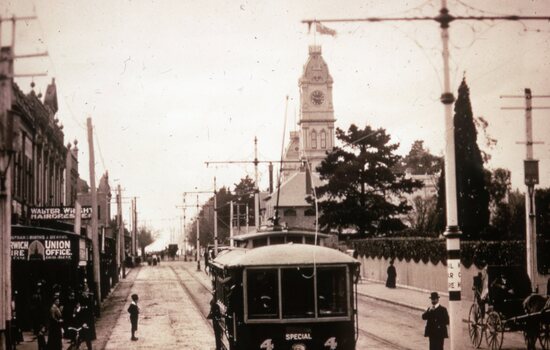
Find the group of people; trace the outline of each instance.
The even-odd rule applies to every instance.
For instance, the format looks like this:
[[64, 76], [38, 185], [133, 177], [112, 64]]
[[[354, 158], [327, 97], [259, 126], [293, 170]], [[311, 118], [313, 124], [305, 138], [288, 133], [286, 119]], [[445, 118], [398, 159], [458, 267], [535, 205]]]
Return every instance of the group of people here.
[[79, 334], [79, 340], [86, 343], [87, 349], [92, 350], [92, 345], [91, 341], [95, 339], [95, 323], [93, 309], [93, 299], [89, 291], [85, 282], [81, 291], [77, 293], [69, 289], [65, 298], [62, 294], [62, 288], [58, 285], [53, 285], [51, 298], [46, 297], [42, 287], [44, 283], [38, 282], [35, 290], [31, 297], [30, 307], [33, 330], [37, 340], [39, 350], [62, 350], [62, 342], [64, 338], [76, 341], [77, 329]]

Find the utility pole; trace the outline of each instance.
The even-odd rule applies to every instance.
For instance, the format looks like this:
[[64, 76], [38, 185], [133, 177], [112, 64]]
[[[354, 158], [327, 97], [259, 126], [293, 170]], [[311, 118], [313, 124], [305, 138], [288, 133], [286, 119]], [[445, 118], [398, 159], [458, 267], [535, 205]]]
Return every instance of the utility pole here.
[[125, 273], [125, 244], [124, 223], [122, 215], [122, 200], [121, 187], [118, 183], [117, 190], [117, 208], [118, 228], [117, 251], [117, 266], [119, 275], [122, 271], [122, 278], [125, 278], [126, 274]]
[[183, 212], [182, 232], [183, 240], [184, 261], [187, 261], [187, 246], [186, 225], [186, 207], [187, 209], [186, 202], [186, 194], [184, 191], [183, 198], [183, 205], [181, 206], [175, 206], [178, 208], [182, 208]]
[[218, 211], [217, 204], [217, 194], [216, 181], [216, 177], [214, 177], [214, 256], [218, 256], [218, 228], [217, 209]]
[[233, 201], [230, 201], [230, 247], [234, 247], [234, 243], [233, 238], [234, 234], [233, 221], [234, 212], [233, 207]]
[[11, 232], [11, 180], [10, 164], [14, 155], [13, 144], [12, 140], [13, 136], [13, 116], [10, 112], [12, 103], [12, 88], [13, 62], [11, 49], [9, 48], [1, 48], [0, 59], [0, 161], [0, 228], [1, 232], [0, 243], [0, 281], [1, 285], [0, 298], [0, 349], [7, 349], [11, 344], [7, 344], [8, 333], [10, 328], [11, 312], [11, 256], [10, 252]]
[[97, 191], [95, 180], [95, 164], [93, 138], [93, 128], [90, 116], [87, 121], [89, 152], [89, 162], [91, 195], [92, 213], [91, 221], [92, 227], [92, 248], [93, 252], [92, 256], [95, 285], [95, 290], [97, 306], [97, 313], [99, 314], [101, 302], [100, 269], [99, 241], [98, 238], [98, 214]]
[[[13, 116], [11, 112], [13, 97], [13, 81], [14, 77], [37, 76], [45, 76], [45, 73], [27, 74], [14, 74], [14, 59], [40, 57], [47, 56], [47, 52], [34, 54], [15, 55], [16, 23], [21, 20], [27, 21], [36, 19], [36, 16], [19, 17], [13, 16], [5, 19], [0, 18], [0, 350], [11, 347], [8, 335], [11, 319], [11, 247], [11, 213], [12, 191], [12, 174], [10, 170], [10, 166], [15, 153], [13, 141], [14, 134], [13, 125]], [[11, 46], [2, 47], [2, 21], [12, 21]]]
[[441, 0], [441, 8], [438, 15], [434, 17], [389, 17], [385, 18], [377, 17], [343, 19], [303, 20], [309, 26], [319, 23], [342, 22], [367, 22], [376, 23], [390, 21], [408, 22], [413, 21], [436, 21], [440, 27], [443, 48], [442, 52], [444, 75], [443, 91], [440, 100], [444, 106], [445, 136], [446, 143], [445, 152], [445, 168], [446, 214], [446, 229], [444, 234], [446, 239], [450, 324], [450, 350], [462, 349], [463, 342], [461, 312], [461, 277], [460, 254], [460, 242], [461, 232], [459, 228], [457, 211], [455, 151], [454, 128], [452, 110], [452, 105], [455, 100], [450, 88], [449, 55], [449, 27], [451, 22], [458, 20], [471, 20], [478, 21], [489, 20], [493, 21], [498, 20], [550, 20], [549, 16], [518, 16], [514, 15], [504, 16], [451, 16], [447, 7], [447, 0]]
[[273, 163], [281, 163], [304, 163], [300, 160], [294, 161], [278, 161], [258, 160], [257, 136], [254, 139], [254, 152], [255, 156], [254, 160], [250, 161], [211, 161], [205, 162], [207, 167], [211, 164], [254, 164], [255, 170], [255, 178], [254, 201], [255, 223], [256, 230], [259, 230], [260, 226], [260, 217], [259, 176], [258, 165], [261, 163], [269, 163], [269, 172], [270, 170], [269, 178], [270, 182], [269, 187], [271, 193], [273, 190], [273, 174], [272, 176], [273, 168]]
[[138, 232], [137, 201], [137, 197], [133, 197], [132, 202], [133, 221], [132, 230], [132, 240], [131, 244], [132, 256], [132, 260], [134, 263], [137, 255], [137, 238]]
[[196, 250], [197, 267], [197, 271], [201, 271], [200, 262], [200, 217], [199, 198], [198, 193], [197, 196], [196, 206], [197, 212], [197, 229], [196, 242], [196, 246], [197, 252]]
[[550, 98], [550, 95], [545, 95], [533, 96], [529, 88], [525, 88], [524, 92], [524, 96], [518, 95], [504, 95], [499, 97], [504, 98], [525, 98], [525, 107], [504, 107], [501, 109], [510, 110], [525, 110], [525, 124], [526, 142], [517, 142], [526, 145], [526, 157], [524, 161], [524, 180], [526, 187], [525, 199], [526, 221], [526, 252], [527, 272], [530, 279], [532, 292], [538, 292], [537, 275], [538, 277], [537, 256], [536, 218], [535, 197], [535, 187], [539, 182], [539, 177], [538, 160], [533, 159], [533, 144], [542, 144], [543, 142], [533, 142], [532, 115], [532, 109], [550, 109], [550, 107], [542, 107], [532, 108], [532, 98]]

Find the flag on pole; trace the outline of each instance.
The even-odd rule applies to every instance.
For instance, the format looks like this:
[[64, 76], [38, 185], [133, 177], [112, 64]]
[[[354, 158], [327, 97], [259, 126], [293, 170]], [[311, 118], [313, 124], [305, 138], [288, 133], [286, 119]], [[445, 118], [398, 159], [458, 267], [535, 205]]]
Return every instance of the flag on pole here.
[[316, 28], [317, 32], [323, 35], [329, 35], [335, 37], [337, 34], [336, 30], [329, 28], [323, 25], [319, 22], [316, 22]]

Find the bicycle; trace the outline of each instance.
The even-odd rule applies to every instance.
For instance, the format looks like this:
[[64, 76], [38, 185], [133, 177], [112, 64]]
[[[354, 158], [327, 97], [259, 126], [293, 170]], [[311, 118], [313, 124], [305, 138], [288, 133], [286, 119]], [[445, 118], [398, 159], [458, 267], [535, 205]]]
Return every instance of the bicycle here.
[[81, 345], [84, 340], [81, 338], [80, 334], [82, 330], [86, 330], [89, 328], [85, 325], [82, 326], [78, 328], [72, 327], [68, 327], [67, 330], [70, 331], [74, 331], [75, 333], [73, 340], [72, 339], [70, 346], [66, 349], [69, 350], [79, 350]]

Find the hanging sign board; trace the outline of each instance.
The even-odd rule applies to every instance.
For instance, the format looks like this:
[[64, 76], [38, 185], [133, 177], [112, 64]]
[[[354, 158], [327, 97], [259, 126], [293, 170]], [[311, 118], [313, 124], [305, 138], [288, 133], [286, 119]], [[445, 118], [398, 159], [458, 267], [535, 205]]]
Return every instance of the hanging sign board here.
[[41, 234], [23, 235], [14, 234], [12, 237], [10, 245], [11, 249], [11, 258], [15, 261], [25, 261], [72, 260], [77, 250], [76, 241], [65, 234], [51, 234], [45, 235]]
[[[30, 207], [30, 219], [33, 220], [43, 221], [54, 220], [74, 220], [76, 217], [76, 207]], [[82, 206], [80, 211], [82, 220], [91, 219], [92, 211], [90, 206]]]

